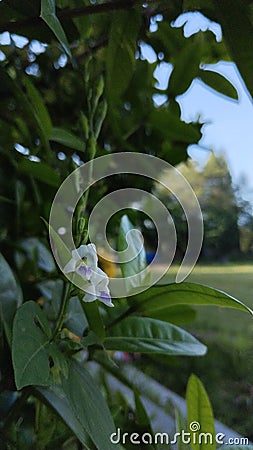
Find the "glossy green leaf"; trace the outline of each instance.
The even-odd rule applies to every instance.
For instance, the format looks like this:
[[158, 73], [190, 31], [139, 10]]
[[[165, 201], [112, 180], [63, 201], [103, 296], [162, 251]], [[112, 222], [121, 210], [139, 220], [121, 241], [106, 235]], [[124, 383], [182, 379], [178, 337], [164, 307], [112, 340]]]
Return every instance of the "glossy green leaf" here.
[[195, 375], [192, 374], [188, 382], [186, 396], [188, 423], [188, 430], [191, 434], [191, 444], [192, 450], [211, 450], [216, 448], [215, 435], [214, 420], [213, 413], [209, 399], [205, 389], [202, 383]]
[[194, 305], [212, 305], [224, 307], [233, 308], [244, 311], [249, 312], [253, 314], [252, 310], [240, 301], [222, 291], [203, 285], [185, 282], [183, 283], [174, 283], [166, 285], [156, 286], [151, 287], [146, 291], [131, 297], [130, 299], [133, 311], [138, 311], [143, 312], [163, 310], [166, 307], [183, 304]]
[[46, 23], [53, 32], [61, 44], [63, 48], [67, 55], [71, 57], [71, 52], [66, 35], [59, 20], [56, 15], [55, 5], [55, 1], [53, 0], [41, 0], [41, 12], [40, 16]]
[[52, 126], [52, 124], [51, 119], [47, 109], [39, 91], [35, 88], [34, 84], [30, 81], [30, 78], [26, 77], [24, 79], [24, 85], [25, 85], [29, 100], [30, 100], [35, 112], [36, 113], [41, 125], [41, 127], [44, 131], [46, 137], [47, 137], [48, 140], [51, 134]]
[[[62, 385], [55, 385], [48, 388], [39, 388], [38, 391], [57, 412], [61, 416], [64, 421], [75, 434], [82, 444], [88, 449], [87, 442], [87, 434], [95, 445], [98, 450], [112, 450], [112, 445], [110, 441], [110, 437], [111, 433], [115, 432], [115, 427], [106, 403], [92, 377], [86, 369], [79, 363], [73, 361], [70, 365], [68, 379], [62, 379]], [[115, 450], [119, 450], [119, 446], [115, 444], [113, 447]]]
[[52, 381], [50, 370], [50, 346], [51, 330], [48, 322], [43, 312], [35, 302], [30, 301], [25, 303], [18, 309], [14, 320], [13, 331], [12, 355], [16, 387], [20, 389], [25, 386], [30, 385], [49, 385]]
[[104, 343], [105, 347], [109, 350], [120, 350], [128, 352], [153, 353], [172, 355], [204, 355], [206, 351], [206, 347], [191, 335], [185, 331], [174, 325], [168, 323], [153, 319], [138, 317], [128, 317], [110, 329]]
[[17, 308], [21, 305], [22, 301], [22, 293], [20, 287], [19, 287], [11, 269], [9, 265], [1, 253], [0, 254], [0, 277], [1, 281], [0, 298], [0, 317], [3, 322], [6, 335], [9, 344], [11, 344], [12, 332], [12, 327], [14, 318]]
[[237, 91], [229, 80], [228, 80], [222, 75], [216, 72], [208, 70], [200, 70], [199, 73], [199, 78], [206, 84], [213, 89], [222, 94], [237, 100], [238, 99], [238, 95]]
[[20, 171], [29, 175], [51, 186], [55, 187], [59, 187], [60, 183], [60, 179], [59, 175], [56, 171], [56, 170], [51, 167], [47, 164], [42, 162], [35, 162], [23, 157], [20, 161], [18, 167]]
[[192, 308], [187, 305], [177, 305], [173, 306], [169, 306], [162, 309], [155, 310], [149, 311], [144, 311], [142, 314], [151, 318], [168, 322], [178, 325], [185, 323], [193, 322], [196, 317], [196, 310]]
[[[122, 274], [124, 278], [131, 277], [135, 278], [131, 280], [126, 280], [126, 284], [129, 289], [132, 287], [133, 288], [140, 286], [145, 283], [145, 280], [147, 276], [147, 272], [143, 273], [140, 272], [144, 271], [147, 265], [146, 260], [146, 254], [143, 243], [143, 239], [139, 231], [135, 229], [134, 225], [133, 225], [126, 214], [121, 219], [118, 240], [118, 248], [119, 262]], [[127, 262], [121, 262], [125, 259], [123, 258], [127, 259]], [[127, 255], [123, 252], [127, 250]]]
[[134, 10], [128, 11], [119, 11], [112, 15], [111, 29], [109, 35], [109, 41], [107, 50], [106, 65], [106, 75], [107, 91], [110, 99], [116, 99], [122, 95], [126, 89], [132, 77], [135, 64], [135, 53], [137, 49], [137, 38], [141, 22], [140, 14]]
[[67, 130], [61, 128], [55, 127], [53, 127], [49, 139], [51, 141], [56, 142], [65, 146], [66, 147], [71, 148], [78, 151], [83, 151], [85, 150], [85, 146], [83, 141], [77, 137]]

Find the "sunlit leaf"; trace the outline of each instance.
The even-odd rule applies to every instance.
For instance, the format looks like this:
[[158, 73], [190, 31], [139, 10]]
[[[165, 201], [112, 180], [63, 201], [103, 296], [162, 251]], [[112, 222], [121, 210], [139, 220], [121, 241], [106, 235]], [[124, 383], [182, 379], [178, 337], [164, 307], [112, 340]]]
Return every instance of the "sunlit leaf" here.
[[195, 375], [191, 375], [187, 387], [186, 397], [189, 433], [191, 433], [191, 446], [193, 450], [214, 450], [216, 447], [214, 421], [213, 413], [209, 399], [205, 389], [202, 383]]
[[128, 317], [108, 330], [108, 335], [105, 339], [104, 344], [108, 350], [120, 350], [128, 352], [152, 353], [172, 355], [204, 355], [206, 351], [206, 347], [191, 335], [177, 326], [168, 323], [153, 319], [138, 317]]
[[154, 286], [141, 293], [131, 297], [131, 303], [133, 311], [141, 311], [145, 312], [162, 310], [166, 307], [183, 304], [187, 305], [212, 305], [230, 308], [233, 308], [244, 311], [249, 312], [253, 314], [252, 310], [240, 301], [222, 291], [203, 285], [185, 282], [183, 283], [174, 283], [166, 285]]

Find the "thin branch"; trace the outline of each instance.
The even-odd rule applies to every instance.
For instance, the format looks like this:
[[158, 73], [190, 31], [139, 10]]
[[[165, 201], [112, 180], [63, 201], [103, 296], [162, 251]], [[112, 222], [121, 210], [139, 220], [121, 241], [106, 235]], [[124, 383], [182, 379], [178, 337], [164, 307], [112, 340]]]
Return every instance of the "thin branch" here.
[[[158, 3], [162, 3], [161, 0], [148, 0], [144, 1], [138, 0], [118, 0], [114, 2], [108, 2], [96, 5], [91, 5], [73, 9], [67, 8], [62, 9], [57, 11], [57, 16], [60, 20], [62, 19], [80, 17], [91, 15], [104, 13], [119, 10], [124, 10], [131, 9], [138, 6], [142, 6], [144, 2], [149, 5]], [[19, 20], [15, 22], [9, 22], [0, 26], [0, 33], [7, 31], [11, 33], [17, 33], [24, 28], [31, 26], [38, 26], [44, 23], [40, 17], [30, 17], [23, 20]]]

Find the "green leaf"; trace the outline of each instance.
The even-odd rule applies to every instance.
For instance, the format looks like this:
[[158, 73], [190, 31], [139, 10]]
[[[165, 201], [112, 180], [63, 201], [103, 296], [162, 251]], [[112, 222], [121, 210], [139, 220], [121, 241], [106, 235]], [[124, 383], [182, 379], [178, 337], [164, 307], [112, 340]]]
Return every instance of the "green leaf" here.
[[128, 317], [110, 329], [109, 334], [105, 339], [104, 346], [109, 350], [120, 350], [129, 352], [152, 353], [172, 355], [204, 355], [207, 348], [191, 335], [185, 331], [174, 325], [153, 319], [138, 317]]
[[57, 171], [45, 163], [41, 162], [35, 162], [23, 157], [20, 161], [18, 165], [18, 167], [20, 171], [29, 175], [51, 186], [58, 188], [60, 184], [60, 179], [59, 174], [56, 172]]
[[43, 217], [42, 219], [47, 228], [49, 232], [50, 242], [52, 247], [54, 251], [54, 253], [57, 253], [58, 257], [60, 260], [62, 267], [63, 267], [69, 262], [72, 257], [71, 253], [66, 245], [63, 241], [60, 236], [48, 223]]
[[215, 437], [215, 432], [213, 412], [211, 406], [208, 396], [202, 383], [195, 375], [192, 374], [188, 382], [186, 395], [187, 409], [189, 431], [191, 434], [191, 444], [192, 450], [210, 450], [216, 448]]
[[200, 131], [192, 124], [186, 124], [185, 122], [181, 121], [179, 116], [167, 108], [161, 107], [161, 108], [153, 110], [148, 119], [149, 121], [149, 126], [153, 129], [157, 131], [167, 140], [174, 140], [180, 143], [185, 143], [189, 144], [191, 143], [198, 142], [201, 137]]
[[19, 269], [21, 269], [27, 258], [32, 262], [39, 268], [47, 272], [51, 272], [55, 270], [55, 266], [53, 258], [51, 253], [48, 249], [39, 239], [35, 238], [28, 238], [22, 240], [18, 242], [19, 249], [21, 249], [24, 251], [16, 251], [15, 257], [16, 263]]
[[212, 305], [238, 309], [253, 314], [252, 310], [241, 302], [224, 292], [204, 285], [193, 283], [183, 282], [185, 283], [176, 283], [160, 286], [153, 286], [146, 291], [131, 297], [129, 300], [132, 306], [132, 311], [146, 312], [162, 310], [166, 307], [183, 304], [200, 305]]
[[[98, 450], [112, 450], [112, 445], [110, 441], [110, 435], [115, 432], [115, 427], [106, 403], [92, 377], [86, 369], [79, 363], [72, 361], [69, 368], [69, 374], [68, 379], [62, 379], [62, 385], [55, 385], [48, 388], [38, 388], [38, 391], [58, 413], [84, 446], [88, 449], [87, 444], [87, 435], [90, 437]], [[113, 445], [114, 450], [119, 450], [119, 445]]]
[[46, 136], [48, 140], [51, 134], [52, 126], [52, 124], [51, 119], [47, 109], [39, 91], [38, 91], [30, 80], [30, 77], [25, 77], [24, 79], [24, 83], [29, 99], [30, 100], [40, 122], [41, 126], [41, 127], [44, 131], [45, 136]]
[[196, 317], [196, 311], [192, 308], [187, 305], [177, 305], [173, 306], [169, 306], [162, 309], [155, 310], [149, 311], [144, 311], [142, 315], [155, 319], [164, 321], [169, 322], [173, 324], [179, 325], [183, 323], [193, 322]]
[[1, 281], [0, 298], [0, 317], [3, 322], [6, 335], [9, 344], [11, 344], [12, 334], [12, 327], [14, 318], [17, 308], [21, 305], [22, 301], [22, 293], [20, 287], [18, 286], [12, 271], [10, 267], [5, 259], [0, 252], [0, 277]]
[[217, 0], [213, 0], [213, 4], [215, 8], [215, 13], [219, 22], [221, 25], [224, 37], [231, 56], [231, 59], [235, 61], [239, 70], [250, 93], [253, 95], [253, 80], [252, 76], [253, 70], [253, 60], [251, 47], [248, 43], [253, 41], [253, 28], [251, 20], [251, 16], [250, 3], [246, 2], [243, 0], [225, 0], [221, 1]]
[[191, 449], [190, 445], [185, 443], [182, 439], [181, 432], [187, 430], [187, 423], [180, 410], [176, 407], [175, 410], [176, 433], [180, 433], [180, 436], [178, 437], [177, 444], [177, 450], [191, 450]]
[[185, 40], [185, 43], [182, 49], [178, 54], [175, 61], [173, 70], [169, 81], [168, 94], [174, 98], [178, 95], [183, 94], [189, 87], [193, 80], [197, 75], [199, 70], [199, 66], [201, 62], [201, 51], [200, 40], [196, 41], [191, 38]]
[[[121, 219], [118, 240], [119, 262], [123, 277], [125, 278], [130, 277], [135, 277], [131, 280], [126, 280], [126, 285], [130, 288], [134, 288], [140, 286], [144, 284], [147, 277], [147, 272], [143, 273], [140, 272], [144, 271], [147, 265], [146, 260], [146, 253], [144, 248], [142, 236], [141, 236], [139, 230], [138, 232], [125, 214]], [[127, 261], [123, 263], [124, 259]]]
[[32, 301], [28, 301], [21, 306], [17, 311], [14, 320], [13, 328], [12, 357], [16, 385], [18, 390], [28, 385], [36, 385], [47, 386], [53, 383], [53, 376], [50, 370], [51, 363], [55, 372], [64, 369], [61, 360], [61, 354], [57, 349], [54, 343], [50, 343], [51, 335], [51, 329], [44, 313], [36, 303]]
[[232, 98], [238, 100], [238, 96], [237, 91], [230, 81], [225, 78], [226, 77], [214, 71], [208, 70], [200, 70], [199, 73], [199, 78], [206, 84], [213, 89], [222, 94]]
[[86, 316], [88, 324], [89, 324], [89, 329], [93, 331], [100, 340], [103, 341], [105, 336], [105, 331], [103, 322], [100, 313], [97, 300], [96, 302], [85, 302], [81, 300], [80, 299], [81, 306]]
[[82, 153], [85, 149], [85, 146], [83, 141], [74, 135], [70, 132], [64, 129], [56, 127], [53, 127], [49, 139], [51, 141], [53, 141], [63, 145], [69, 148], [71, 148], [78, 151], [82, 151]]
[[112, 19], [107, 50], [106, 65], [107, 76], [106, 81], [107, 92], [109, 98], [115, 100], [123, 94], [127, 87], [132, 77], [136, 61], [135, 57], [135, 53], [137, 49], [137, 38], [140, 26], [141, 26], [141, 19], [140, 15], [137, 11], [132, 9], [131, 11], [118, 11], [112, 15]]
[[64, 50], [69, 57], [72, 57], [71, 52], [66, 35], [59, 20], [56, 15], [55, 6], [55, 1], [53, 0], [41, 0], [41, 12], [40, 16], [46, 23], [53, 32], [61, 44]]

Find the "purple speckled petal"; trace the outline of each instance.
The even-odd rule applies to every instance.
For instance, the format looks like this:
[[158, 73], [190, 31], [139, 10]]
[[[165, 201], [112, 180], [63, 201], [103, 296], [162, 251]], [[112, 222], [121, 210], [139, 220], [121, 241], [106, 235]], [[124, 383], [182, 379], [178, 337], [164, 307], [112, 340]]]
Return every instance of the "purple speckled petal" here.
[[79, 273], [84, 279], [89, 280], [90, 280], [92, 273], [92, 269], [88, 266], [82, 265], [80, 266], [79, 266], [77, 270], [78, 270]]

